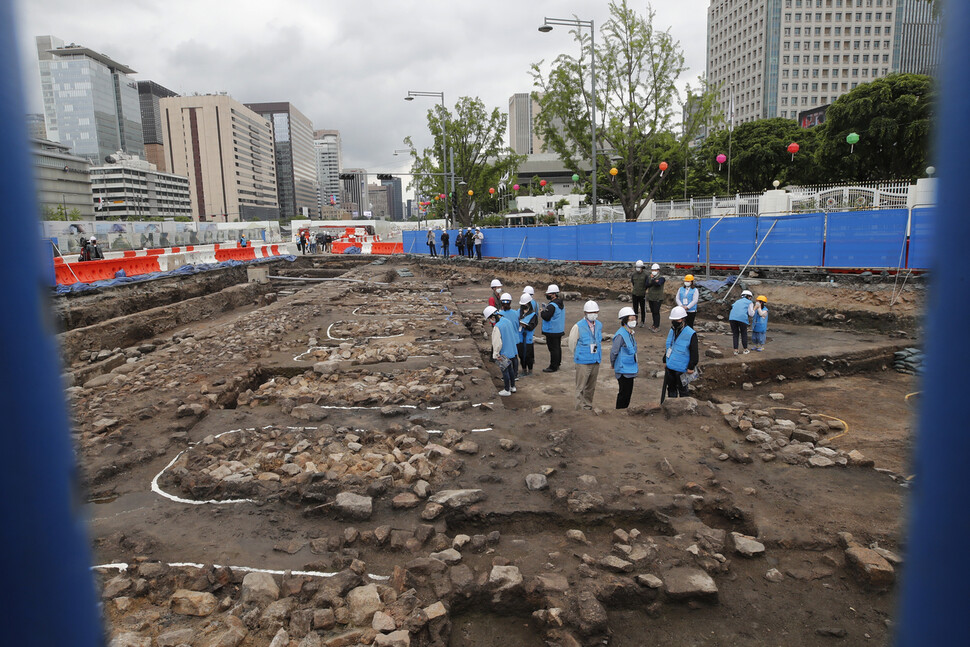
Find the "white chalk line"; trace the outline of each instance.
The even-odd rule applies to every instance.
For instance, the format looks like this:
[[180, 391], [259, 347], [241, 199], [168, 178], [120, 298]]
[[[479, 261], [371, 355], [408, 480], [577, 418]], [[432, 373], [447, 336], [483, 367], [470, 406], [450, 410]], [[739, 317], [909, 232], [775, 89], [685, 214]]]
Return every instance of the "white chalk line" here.
[[[293, 361], [302, 361], [305, 356], [314, 352], [314, 351], [327, 349], [333, 347], [321, 346], [310, 346], [308, 350], [294, 357], [293, 356]], [[410, 355], [407, 359], [420, 358], [440, 357], [442, 355]], [[453, 357], [457, 359], [470, 359], [475, 356], [463, 355], [459, 355]], [[342, 361], [353, 361], [352, 357], [350, 360], [339, 360]]]
[[[262, 573], [274, 575], [284, 575], [288, 572], [292, 575], [326, 578], [334, 577], [338, 572], [322, 572], [318, 571], [265, 569], [253, 567], [210, 564], [214, 568], [228, 568], [235, 571], [243, 572]], [[90, 570], [116, 570], [124, 573], [129, 569], [130, 565], [126, 563], [108, 563], [110, 564], [92, 565]], [[173, 562], [165, 565], [175, 568], [187, 567], [204, 568], [209, 565], [200, 563], [184, 562]], [[389, 580], [390, 576], [371, 574], [366, 574], [370, 579], [381, 581]]]

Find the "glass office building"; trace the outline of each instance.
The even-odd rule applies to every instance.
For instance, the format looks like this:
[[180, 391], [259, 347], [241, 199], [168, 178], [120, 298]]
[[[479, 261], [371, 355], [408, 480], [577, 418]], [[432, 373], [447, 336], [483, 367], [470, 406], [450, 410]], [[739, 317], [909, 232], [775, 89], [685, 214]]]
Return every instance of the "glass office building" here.
[[320, 217], [317, 170], [314, 148], [314, 133], [312, 123], [290, 103], [286, 102], [244, 104], [251, 110], [268, 120], [273, 127], [278, 197], [281, 217]]

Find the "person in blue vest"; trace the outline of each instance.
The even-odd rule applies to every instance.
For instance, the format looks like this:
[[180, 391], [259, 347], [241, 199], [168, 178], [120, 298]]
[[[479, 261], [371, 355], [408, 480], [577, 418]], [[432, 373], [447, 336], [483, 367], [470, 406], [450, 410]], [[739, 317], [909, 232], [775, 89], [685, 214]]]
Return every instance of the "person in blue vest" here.
[[534, 297], [535, 291], [533, 287], [527, 284], [523, 289], [523, 294], [528, 294], [530, 298], [531, 304], [533, 309], [538, 315], [539, 309]]
[[763, 295], [759, 295], [753, 305], [752, 334], [752, 344], [755, 350], [759, 352], [763, 351], [766, 339], [768, 317], [767, 298]]
[[492, 356], [502, 371], [503, 383], [503, 389], [499, 392], [499, 396], [508, 396], [516, 391], [515, 382], [515, 375], [513, 371], [513, 362], [517, 357], [517, 346], [518, 332], [516, 326], [511, 319], [501, 316], [500, 312], [493, 306], [487, 306], [483, 312], [483, 317], [493, 325], [491, 340], [492, 344]]
[[749, 320], [754, 314], [754, 307], [751, 299], [753, 295], [748, 289], [741, 292], [741, 297], [732, 304], [729, 318], [732, 332], [734, 355], [739, 355], [739, 346], [738, 344], [740, 336], [743, 348], [743, 354], [749, 354], [748, 343], [748, 334]]
[[542, 332], [545, 338], [550, 357], [549, 366], [542, 371], [550, 373], [559, 371], [562, 355], [561, 346], [565, 325], [565, 318], [564, 305], [559, 293], [559, 286], [551, 283], [546, 290], [547, 305], [540, 313], [542, 321]]
[[[502, 293], [499, 298], [499, 315], [512, 321], [516, 335], [516, 344], [517, 348], [521, 341], [521, 334], [518, 315], [518, 309], [512, 309], [512, 296], [508, 293]], [[513, 368], [513, 375], [517, 380], [519, 372], [519, 358], [518, 355], [512, 360]]]
[[239, 242], [239, 247], [244, 248], [248, 246], [248, 242], [247, 238], [245, 234], [241, 234]]
[[676, 296], [676, 305], [684, 308], [687, 314], [686, 325], [693, 328], [696, 315], [699, 298], [699, 292], [694, 283], [694, 277], [691, 273], [684, 277], [684, 286], [678, 289]]
[[693, 328], [686, 324], [688, 313], [682, 306], [676, 306], [671, 311], [669, 317], [671, 321], [671, 329], [667, 336], [663, 358], [665, 369], [664, 383], [667, 389], [667, 397], [687, 397], [689, 393], [687, 386], [682, 378], [685, 374], [692, 375], [699, 360], [697, 336]]
[[637, 345], [634, 335], [637, 324], [637, 312], [631, 307], [622, 307], [618, 314], [620, 328], [614, 335], [610, 355], [610, 362], [618, 382], [618, 392], [616, 400], [616, 409], [623, 409], [628, 408], [631, 398], [635, 379], [638, 375], [637, 350]]
[[592, 410], [595, 388], [602, 356], [602, 323], [598, 321], [599, 307], [595, 301], [589, 300], [584, 305], [584, 318], [577, 322], [571, 329], [568, 340], [569, 349], [573, 352], [573, 357], [576, 370], [576, 410]]
[[539, 319], [534, 303], [530, 295], [524, 292], [519, 298], [518, 324], [521, 337], [518, 348], [518, 353], [522, 376], [532, 375], [534, 364], [534, 331], [537, 326]]

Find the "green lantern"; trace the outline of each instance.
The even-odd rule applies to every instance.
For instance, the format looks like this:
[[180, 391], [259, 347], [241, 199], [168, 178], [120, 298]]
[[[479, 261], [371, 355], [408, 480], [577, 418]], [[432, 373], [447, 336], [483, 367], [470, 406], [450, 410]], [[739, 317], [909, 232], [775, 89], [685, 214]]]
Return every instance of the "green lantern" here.
[[846, 142], [850, 144], [850, 153], [854, 152], [854, 145], [860, 141], [860, 136], [854, 132], [849, 134], [846, 138]]
[[573, 174], [572, 176], [572, 180], [574, 183], [579, 181], [579, 175], [577, 174]]

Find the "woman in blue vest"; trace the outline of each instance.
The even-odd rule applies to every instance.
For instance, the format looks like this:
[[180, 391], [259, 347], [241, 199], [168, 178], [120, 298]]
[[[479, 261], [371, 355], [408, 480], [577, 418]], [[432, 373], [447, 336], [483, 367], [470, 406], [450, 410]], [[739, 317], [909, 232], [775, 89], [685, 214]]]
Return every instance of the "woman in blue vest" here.
[[766, 334], [768, 318], [767, 298], [763, 295], [759, 295], [753, 305], [752, 336], [752, 343], [756, 351], [763, 351], [766, 338]]
[[593, 400], [597, 378], [602, 356], [601, 344], [602, 340], [602, 323], [598, 321], [599, 307], [595, 301], [589, 300], [584, 305], [584, 318], [573, 326], [569, 335], [568, 344], [574, 355], [574, 364], [576, 368], [576, 410], [593, 410]]
[[637, 312], [631, 307], [622, 307], [619, 312], [620, 328], [613, 337], [610, 359], [618, 384], [618, 392], [616, 400], [616, 409], [623, 409], [628, 408], [632, 394], [635, 379], [638, 375], [637, 350], [637, 344], [634, 335], [637, 324]]
[[694, 277], [691, 273], [684, 277], [684, 286], [678, 289], [676, 296], [676, 305], [684, 308], [687, 314], [686, 326], [693, 328], [696, 315], [699, 298], [699, 291], [694, 285]]
[[734, 355], [739, 355], [738, 341], [740, 336], [743, 348], [743, 354], [749, 354], [748, 343], [748, 336], [749, 318], [753, 316], [754, 312], [753, 304], [751, 300], [752, 294], [748, 289], [741, 292], [741, 296], [732, 306], [729, 317], [733, 340]]
[[492, 356], [502, 371], [503, 383], [503, 389], [499, 392], [499, 396], [508, 396], [516, 391], [515, 382], [515, 375], [513, 369], [513, 362], [517, 357], [517, 350], [518, 330], [511, 320], [502, 316], [498, 310], [492, 306], [487, 306], [483, 312], [483, 317], [493, 325], [493, 329], [491, 338], [492, 344]]
[[[506, 319], [509, 319], [513, 324], [516, 336], [516, 343], [517, 347], [522, 342], [522, 337], [519, 324], [518, 309], [512, 309], [512, 296], [508, 293], [502, 293], [499, 298], [499, 315]], [[519, 371], [519, 358], [517, 355], [512, 361], [513, 374], [517, 379]]]
[[541, 312], [542, 324], [542, 332], [545, 337], [550, 359], [549, 364], [543, 371], [549, 373], [558, 371], [561, 364], [562, 351], [561, 346], [562, 337], [564, 333], [565, 321], [564, 305], [559, 293], [559, 286], [551, 283], [546, 290], [546, 297], [549, 303]]
[[666, 340], [666, 345], [663, 361], [665, 365], [665, 374], [664, 383], [667, 389], [667, 397], [686, 397], [690, 394], [683, 378], [685, 374], [692, 375], [699, 359], [698, 351], [697, 336], [692, 328], [685, 324], [688, 314], [682, 306], [675, 306], [669, 316], [672, 326]]
[[531, 376], [534, 365], [534, 349], [533, 344], [534, 332], [539, 320], [538, 315], [533, 305], [534, 301], [528, 293], [523, 293], [519, 299], [518, 320], [518, 327], [521, 335], [518, 350], [522, 376]]

